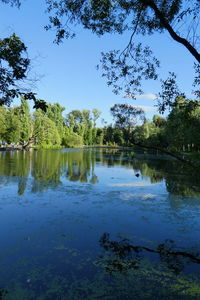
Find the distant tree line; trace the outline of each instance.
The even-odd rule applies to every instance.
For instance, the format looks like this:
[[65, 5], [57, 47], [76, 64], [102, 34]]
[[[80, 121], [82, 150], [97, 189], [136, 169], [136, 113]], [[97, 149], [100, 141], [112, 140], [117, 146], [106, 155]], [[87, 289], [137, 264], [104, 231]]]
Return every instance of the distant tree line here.
[[164, 149], [168, 151], [175, 152], [185, 151], [192, 152], [200, 152], [200, 100], [194, 106], [194, 102], [187, 99], [182, 96], [178, 96], [175, 101], [173, 106], [167, 118], [164, 118], [159, 115], [154, 115], [152, 121], [147, 120], [144, 113], [141, 109], [137, 109], [129, 105], [123, 104], [115, 104], [111, 109], [111, 114], [113, 115], [115, 122], [114, 126], [110, 125], [103, 129], [104, 133], [103, 144], [116, 144], [122, 146], [131, 146], [135, 145], [158, 149]]
[[2, 145], [9, 144], [16, 144], [25, 147], [32, 145], [33, 146], [37, 146], [41, 148], [66, 147], [79, 147], [83, 145], [87, 145], [102, 144], [101, 137], [98, 136], [98, 132], [96, 126], [96, 122], [100, 115], [100, 111], [94, 108], [92, 112], [88, 110], [73, 110], [64, 117], [63, 114], [65, 108], [57, 103], [53, 104], [47, 103], [47, 110], [37, 109], [31, 115], [29, 106], [25, 97], [21, 97], [21, 105], [8, 108], [4, 106], [0, 106], [0, 140]]
[[1, 144], [17, 144], [23, 147], [34, 146], [41, 148], [66, 147], [80, 147], [84, 145], [130, 146], [139, 145], [144, 145], [148, 147], [158, 147], [174, 152], [186, 151], [193, 152], [200, 151], [200, 131], [196, 129], [200, 127], [200, 106], [198, 101], [196, 106], [188, 100], [183, 97], [177, 97], [174, 105], [166, 119], [158, 115], [154, 115], [152, 121], [147, 120], [143, 110], [127, 104], [115, 104], [110, 110], [115, 122], [109, 125], [104, 121], [103, 127], [97, 127], [97, 120], [100, 118], [101, 112], [95, 108], [91, 111], [86, 109], [80, 110], [73, 110], [64, 117], [63, 114], [65, 108], [57, 103], [53, 104], [47, 103], [47, 110], [37, 109], [31, 115], [29, 106], [26, 99], [22, 96], [21, 101], [21, 105], [12, 107], [0, 106], [0, 138]]

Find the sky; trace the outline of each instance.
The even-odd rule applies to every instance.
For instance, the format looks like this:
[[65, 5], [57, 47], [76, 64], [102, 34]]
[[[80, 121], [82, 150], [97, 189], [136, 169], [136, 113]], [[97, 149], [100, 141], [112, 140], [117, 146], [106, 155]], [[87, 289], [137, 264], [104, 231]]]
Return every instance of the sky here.
[[[58, 103], [66, 108], [64, 115], [75, 109], [90, 109], [97, 108], [102, 112], [101, 117], [109, 123], [113, 122], [110, 113], [110, 107], [116, 103], [127, 103], [131, 105], [140, 107], [145, 110], [147, 118], [151, 119], [154, 114], [158, 114], [156, 106], [155, 95], [159, 93], [160, 81], [147, 81], [142, 86], [145, 95], [138, 96], [136, 100], [124, 98], [124, 94], [118, 95], [113, 94], [112, 88], [107, 86], [105, 78], [101, 78], [101, 72], [96, 70], [96, 66], [99, 62], [101, 56], [100, 53], [115, 49], [123, 49], [127, 44], [129, 35], [107, 35], [100, 38], [90, 32], [85, 30], [80, 27], [75, 30], [77, 36], [73, 39], [65, 40], [62, 44], [58, 45], [53, 43], [55, 32], [46, 32], [43, 27], [48, 24], [48, 16], [45, 12], [45, 0], [34, 0], [36, 1], [25, 0], [19, 9], [0, 2], [0, 34], [1, 38], [7, 37], [14, 32], [18, 35], [27, 46], [29, 57], [32, 61], [31, 76], [35, 76], [39, 79], [34, 90], [37, 94], [39, 98], [51, 103]], [[193, 76], [193, 57], [180, 45], [171, 39], [167, 33], [153, 35], [147, 38], [141, 37], [141, 42], [150, 45], [156, 56], [161, 62], [160, 74], [163, 78], [167, 78], [168, 72], [173, 70], [177, 74], [181, 89], [190, 97], [190, 94]], [[13, 103], [18, 105], [18, 100]]]

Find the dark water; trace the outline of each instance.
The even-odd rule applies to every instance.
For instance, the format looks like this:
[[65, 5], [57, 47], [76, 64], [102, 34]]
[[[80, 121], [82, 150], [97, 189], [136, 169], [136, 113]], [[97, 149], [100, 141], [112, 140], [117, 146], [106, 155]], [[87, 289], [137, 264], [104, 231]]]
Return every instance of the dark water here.
[[0, 152], [0, 237], [1, 241], [0, 256], [0, 299], [113, 299], [200, 299], [200, 211], [200, 179], [199, 170], [190, 169], [177, 161], [154, 155], [136, 155], [132, 152], [92, 150], [48, 150], [44, 151], [20, 152]]

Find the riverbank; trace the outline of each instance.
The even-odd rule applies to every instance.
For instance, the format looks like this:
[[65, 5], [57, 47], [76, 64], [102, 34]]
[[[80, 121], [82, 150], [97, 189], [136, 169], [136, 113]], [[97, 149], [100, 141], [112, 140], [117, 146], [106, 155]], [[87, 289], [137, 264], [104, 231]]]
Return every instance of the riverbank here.
[[[150, 149], [145, 149], [144, 147], [140, 146], [136, 146], [136, 145], [131, 147], [129, 146], [120, 146], [114, 145], [110, 146], [106, 145], [84, 145], [80, 147], [76, 147], [79, 149], [100, 149], [121, 150], [127, 150], [142, 153], [140, 152], [151, 154], [166, 154], [170, 156], [172, 156], [177, 159], [177, 158], [185, 160], [187, 158], [191, 161], [196, 161], [200, 162], [200, 153], [198, 152], [193, 152], [169, 153], [171, 152], [166, 153], [160, 149], [151, 149], [151, 147], [147, 147]], [[33, 146], [25, 148], [23, 146], [19, 145], [17, 146], [9, 145], [5, 147], [0, 147], [0, 151], [11, 151], [28, 150], [32, 149], [36, 150], [45, 149], [45, 150], [50, 149], [48, 150], [55, 149], [62, 149], [66, 147], [64, 147], [56, 145], [48, 147], [48, 146], [45, 147]]]
[[87, 145], [83, 145], [82, 148], [91, 148], [95, 149], [93, 148], [98, 149], [112, 149], [127, 150], [132, 150], [136, 148], [137, 147], [122, 146], [115, 146], [99, 145], [92, 145], [94, 146]]
[[15, 147], [8, 146], [6, 147], [0, 147], [0, 151], [9, 151], [20, 150], [24, 150], [23, 147], [17, 146], [18, 147], [13, 146]]

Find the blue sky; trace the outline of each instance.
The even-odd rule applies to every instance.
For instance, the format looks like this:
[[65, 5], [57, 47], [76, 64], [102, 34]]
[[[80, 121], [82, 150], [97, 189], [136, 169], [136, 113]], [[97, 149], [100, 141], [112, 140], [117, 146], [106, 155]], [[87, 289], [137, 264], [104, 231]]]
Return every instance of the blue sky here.
[[[109, 110], [112, 105], [116, 103], [128, 103], [135, 106], [140, 106], [145, 109], [147, 117], [150, 118], [157, 112], [154, 106], [156, 103], [154, 95], [159, 92], [159, 82], [144, 82], [143, 88], [144, 92], [144, 96], [140, 96], [137, 100], [124, 99], [122, 95], [116, 95], [112, 93], [112, 88], [107, 87], [105, 79], [101, 77], [101, 72], [96, 70], [95, 66], [98, 64], [101, 52], [114, 49], [122, 49], [126, 46], [128, 39], [128, 35], [106, 35], [105, 37], [99, 38], [93, 34], [81, 28], [76, 28], [77, 35], [75, 39], [66, 40], [60, 45], [53, 44], [54, 32], [45, 32], [44, 27], [48, 22], [48, 16], [44, 13], [45, 9], [44, 0], [39, 0], [35, 1], [22, 1], [22, 5], [20, 9], [0, 3], [0, 26], [1, 38], [9, 35], [13, 32], [20, 36], [28, 48], [29, 57], [32, 58], [32, 74], [37, 74], [40, 79], [37, 84], [37, 90], [38, 97], [52, 103], [58, 102], [66, 108], [66, 114], [73, 109], [90, 109], [97, 108], [102, 112], [102, 116], [109, 124], [112, 120]], [[141, 42], [145, 42], [151, 46], [155, 54], [161, 62], [161, 68], [160, 73], [163, 78], [167, 77], [168, 71], [174, 71], [178, 76], [180, 86], [184, 92], [190, 96], [191, 87], [193, 76], [193, 58], [182, 46], [175, 42], [166, 34], [157, 35], [145, 38], [141, 36]]]

